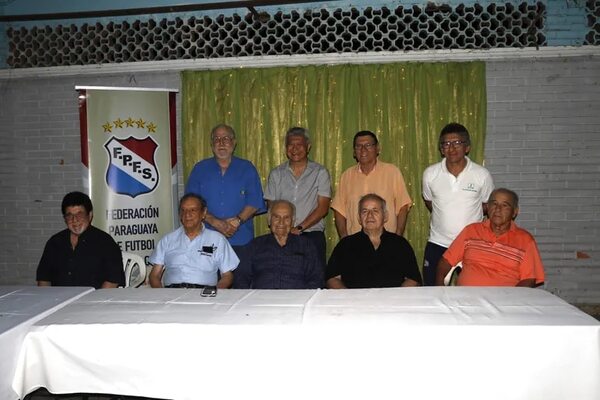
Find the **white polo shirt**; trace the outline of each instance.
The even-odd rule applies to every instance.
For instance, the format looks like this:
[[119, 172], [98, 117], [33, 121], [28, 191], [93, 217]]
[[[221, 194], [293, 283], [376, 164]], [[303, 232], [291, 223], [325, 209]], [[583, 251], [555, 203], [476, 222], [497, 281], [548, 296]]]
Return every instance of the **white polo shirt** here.
[[466, 158], [467, 164], [462, 172], [456, 177], [447, 170], [445, 159], [428, 167], [423, 173], [422, 190], [424, 200], [432, 201], [432, 211], [430, 221], [430, 233], [428, 241], [444, 247], [448, 247], [465, 226], [471, 223], [483, 221], [482, 203], [487, 203], [489, 196], [494, 188], [492, 177], [488, 170]]

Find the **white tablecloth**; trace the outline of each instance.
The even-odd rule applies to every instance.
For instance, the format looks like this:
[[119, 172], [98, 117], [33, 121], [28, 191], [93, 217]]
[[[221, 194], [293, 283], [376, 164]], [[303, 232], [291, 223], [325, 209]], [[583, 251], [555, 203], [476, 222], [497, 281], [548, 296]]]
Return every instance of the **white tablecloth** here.
[[20, 397], [13, 391], [11, 386], [20, 348], [26, 334], [33, 323], [88, 292], [93, 291], [93, 288], [54, 287], [48, 288], [40, 288], [32, 286], [0, 286], [0, 400], [15, 400]]
[[56, 393], [83, 392], [109, 393], [179, 399], [211, 398], [288, 399], [328, 398], [335, 399], [528, 399], [600, 399], [600, 323], [544, 290], [520, 288], [466, 288], [450, 287], [353, 290], [261, 291], [239, 290], [220, 290], [216, 298], [202, 298], [198, 290], [165, 289], [101, 290], [89, 294], [38, 322], [27, 336], [13, 385], [17, 393], [24, 394], [43, 386]]

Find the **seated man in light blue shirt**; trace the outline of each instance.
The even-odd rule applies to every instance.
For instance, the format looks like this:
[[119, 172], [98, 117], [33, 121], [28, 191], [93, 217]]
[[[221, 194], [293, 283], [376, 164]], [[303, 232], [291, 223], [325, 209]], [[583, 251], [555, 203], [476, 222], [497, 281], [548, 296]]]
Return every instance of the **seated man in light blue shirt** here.
[[180, 199], [179, 211], [180, 219], [182, 226], [162, 238], [152, 254], [149, 260], [153, 265], [150, 275], [150, 283], [153, 288], [165, 287], [186, 288], [200, 288], [208, 285], [220, 288], [227, 288], [231, 286], [233, 281], [233, 270], [238, 266], [239, 260], [226, 238], [218, 232], [206, 229], [203, 222], [207, 214], [207, 207], [206, 202], [202, 197], [189, 192]]

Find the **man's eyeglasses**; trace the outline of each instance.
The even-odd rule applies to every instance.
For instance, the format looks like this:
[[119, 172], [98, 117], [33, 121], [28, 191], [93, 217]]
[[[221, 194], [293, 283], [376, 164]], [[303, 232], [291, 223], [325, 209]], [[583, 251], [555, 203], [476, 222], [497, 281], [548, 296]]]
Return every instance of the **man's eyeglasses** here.
[[376, 216], [381, 214], [381, 210], [377, 208], [373, 208], [375, 209], [361, 209], [360, 211], [360, 215], [365, 217], [369, 215], [370, 214], [376, 215]]
[[467, 143], [466, 141], [462, 140], [454, 140], [452, 141], [446, 141], [440, 142], [440, 147], [444, 149], [447, 149], [451, 147], [456, 148], [462, 146], [462, 145]]
[[214, 137], [212, 140], [214, 144], [219, 144], [217, 143], [225, 144], [227, 145], [232, 143], [233, 142], [233, 138], [229, 136], [225, 136], [221, 137]]
[[183, 209], [183, 208], [179, 211], [181, 215], [190, 214], [194, 215], [200, 212], [202, 210], [199, 208], [193, 208]]
[[355, 151], [359, 151], [362, 149], [369, 151], [375, 148], [378, 145], [375, 143], [367, 143], [365, 144], [358, 144], [354, 145], [354, 149]]
[[88, 214], [84, 212], [79, 212], [74, 214], [70, 213], [67, 213], [63, 215], [64, 219], [68, 222], [75, 221], [80, 221], [85, 219], [86, 217], [87, 219]]

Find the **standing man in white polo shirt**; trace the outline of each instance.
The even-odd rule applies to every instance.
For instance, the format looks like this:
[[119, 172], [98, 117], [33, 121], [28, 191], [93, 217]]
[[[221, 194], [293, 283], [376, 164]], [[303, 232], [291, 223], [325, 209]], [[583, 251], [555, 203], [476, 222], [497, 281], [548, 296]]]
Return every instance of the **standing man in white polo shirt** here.
[[435, 286], [437, 266], [442, 255], [465, 226], [471, 223], [482, 221], [486, 210], [486, 202], [494, 188], [492, 177], [488, 170], [470, 160], [467, 156], [470, 150], [470, 137], [468, 131], [463, 125], [456, 123], [450, 123], [443, 128], [440, 134], [439, 148], [443, 158], [441, 162], [429, 166], [423, 173], [422, 190], [423, 198], [427, 207], [431, 213], [429, 238], [425, 249], [423, 269], [424, 286]]

